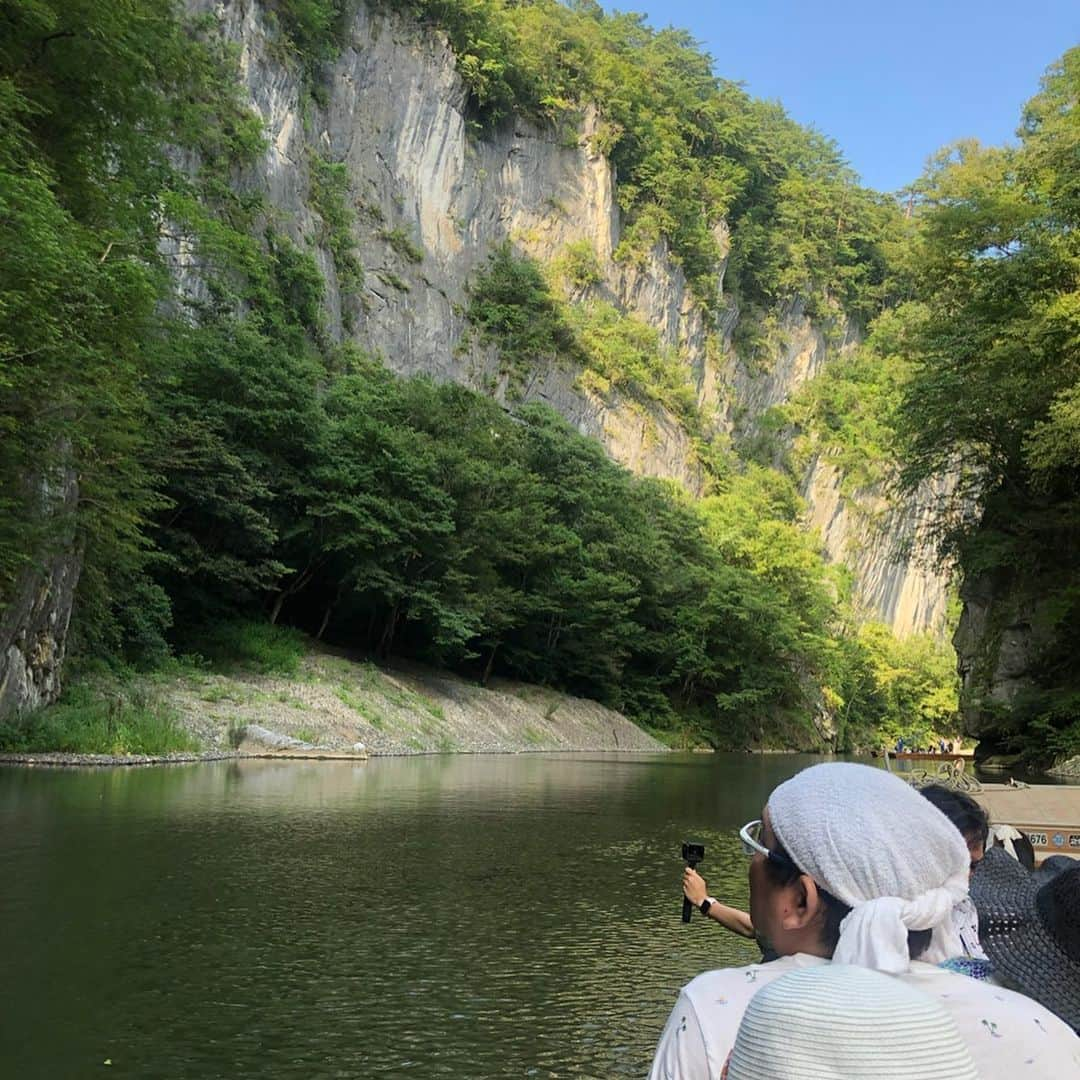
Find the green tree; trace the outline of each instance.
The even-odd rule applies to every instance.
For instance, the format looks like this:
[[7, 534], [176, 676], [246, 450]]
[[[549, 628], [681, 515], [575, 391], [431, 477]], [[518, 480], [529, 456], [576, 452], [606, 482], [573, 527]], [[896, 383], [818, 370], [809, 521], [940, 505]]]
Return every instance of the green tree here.
[[1018, 147], [991, 150], [967, 142], [942, 153], [917, 189], [922, 200], [918, 239], [913, 256], [919, 308], [907, 341], [915, 365], [901, 407], [910, 484], [946, 471], [956, 476], [955, 498], [940, 527], [944, 546], [957, 554], [968, 581], [980, 580], [998, 596], [1054, 595], [1037, 636], [1048, 643], [1033, 663], [1040, 689], [1015, 705], [1010, 723], [1022, 732], [1030, 722], [1042, 720], [1057, 729], [1080, 722], [1080, 708], [1069, 644], [1080, 624], [1080, 591], [1076, 586], [1080, 557], [1080, 462], [1073, 451], [1074, 404], [1080, 379], [1080, 203], [1075, 164], [1080, 138], [1080, 50], [1072, 49], [1048, 73], [1041, 92], [1026, 108]]
[[183, 622], [206, 620], [253, 604], [280, 587], [292, 568], [282, 560], [281, 537], [306, 518], [303, 477], [323, 453], [323, 415], [316, 397], [322, 366], [309, 352], [293, 352], [286, 344], [262, 333], [254, 322], [225, 318], [211, 320], [196, 329], [179, 325], [169, 339], [170, 372], [161, 381], [154, 407], [161, 420], [159, 452], [167, 508], [157, 517], [153, 538], [161, 555], [159, 577], [173, 598]]

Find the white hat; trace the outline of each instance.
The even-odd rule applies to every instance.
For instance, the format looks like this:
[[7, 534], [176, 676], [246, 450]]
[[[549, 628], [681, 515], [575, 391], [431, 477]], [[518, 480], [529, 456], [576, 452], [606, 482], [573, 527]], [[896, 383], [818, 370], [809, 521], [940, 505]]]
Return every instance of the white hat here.
[[727, 1067], [726, 1080], [979, 1080], [972, 1058], [953, 1021], [941, 1003], [894, 978], [865, 968], [834, 964], [825, 964], [790, 972], [764, 987], [748, 1002]]
[[921, 959], [936, 963], [964, 953], [953, 926], [952, 909], [967, 895], [970, 858], [963, 836], [947, 817], [909, 785], [886, 771], [854, 763], [826, 763], [805, 769], [772, 791], [767, 806], [773, 833], [799, 869], [853, 910], [843, 920], [832, 960], [894, 974], [909, 970], [908, 931], [932, 930], [931, 943]]

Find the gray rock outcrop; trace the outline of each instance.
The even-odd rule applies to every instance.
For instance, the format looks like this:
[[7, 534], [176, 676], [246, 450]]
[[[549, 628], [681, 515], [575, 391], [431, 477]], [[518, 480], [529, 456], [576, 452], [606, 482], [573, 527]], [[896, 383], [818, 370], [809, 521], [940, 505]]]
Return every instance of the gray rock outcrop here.
[[961, 702], [965, 731], [976, 737], [1007, 735], [1020, 720], [1013, 707], [1026, 696], [1038, 691], [1041, 683], [1039, 665], [1046, 651], [1055, 641], [1053, 610], [1056, 600], [1054, 593], [1039, 588], [1039, 582], [1026, 582], [1017, 574], [1002, 572], [967, 578], [960, 592], [964, 607], [953, 641], [957, 652], [961, 683]]
[[[79, 552], [69, 546], [58, 545], [55, 549], [41, 551], [18, 575], [6, 604], [0, 612], [0, 721], [55, 701], [59, 694], [71, 612], [82, 563]], [[59, 516], [71, 513], [78, 496], [78, 489], [74, 473], [65, 471], [58, 484], [41, 492], [46, 513]]]
[[[614, 260], [622, 229], [614, 169], [592, 146], [598, 118], [587, 111], [577, 131], [543, 127], [519, 118], [482, 137], [471, 135], [465, 112], [466, 93], [444, 35], [361, 5], [346, 46], [329, 74], [324, 109], [306, 100], [300, 75], [281, 66], [259, 0], [191, 0], [194, 11], [216, 13], [225, 36], [238, 46], [243, 81], [267, 131], [269, 149], [251, 181], [262, 187], [296, 242], [309, 246], [320, 225], [310, 192], [309, 165], [313, 154], [345, 164], [357, 215], [355, 241], [365, 270], [361, 295], [343, 295], [328, 252], [317, 252], [329, 285], [327, 304], [333, 334], [354, 339], [402, 375], [424, 373], [506, 397], [511, 388], [490, 351], [463, 346], [468, 282], [497, 245], [507, 240], [544, 264], [560, 257], [570, 244], [585, 242], [594, 250], [603, 279], [593, 293], [651, 324], [685, 364], [708, 429], [721, 439], [748, 428], [767, 409], [783, 402], [857, 338], [844, 326], [837, 342], [807, 318], [798, 302], [778, 312], [774, 347], [765, 361], [748, 368], [732, 345], [740, 314], [729, 297], [721, 328], [712, 334], [679, 266], [661, 241], [638, 262]], [[885, 620], [899, 633], [941, 630], [949, 575], [919, 542], [916, 525], [927, 509], [919, 500], [886, 506], [878, 496], [879, 515], [856, 511], [840, 492], [837, 470], [814, 460], [803, 483], [810, 527], [820, 529], [826, 553], [856, 570], [856, 593], [868, 615]], [[523, 399], [547, 402], [584, 433], [601, 439], [614, 458], [639, 473], [675, 479], [694, 492], [703, 484], [692, 441], [676, 418], [662, 409], [584, 390], [573, 367], [555, 365], [532, 372], [518, 391]], [[404, 256], [393, 237], [405, 235], [423, 253], [418, 262]], [[729, 238], [721, 225], [717, 237], [724, 252]], [[197, 292], [197, 279], [181, 284]]]

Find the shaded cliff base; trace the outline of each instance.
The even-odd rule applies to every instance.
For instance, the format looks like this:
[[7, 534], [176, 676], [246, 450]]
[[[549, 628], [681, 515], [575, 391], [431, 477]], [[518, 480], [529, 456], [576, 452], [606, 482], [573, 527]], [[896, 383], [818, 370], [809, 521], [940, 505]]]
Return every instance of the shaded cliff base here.
[[[661, 751], [667, 748], [621, 714], [598, 703], [535, 686], [499, 680], [486, 689], [453, 676], [419, 667], [389, 670], [322, 650], [303, 650], [287, 674], [237, 670], [227, 674], [177, 662], [161, 673], [133, 677], [120, 688], [105, 679], [85, 680], [71, 695], [83, 708], [63, 705], [28, 718], [19, 734], [4, 738], [5, 760], [33, 761], [33, 751], [66, 751], [70, 764], [94, 764], [96, 750], [108, 761], [126, 757], [141, 764], [214, 758], [275, 748], [275, 739], [291, 740], [332, 751], [378, 755], [552, 751]], [[149, 740], [137, 726], [141, 715], [152, 728]], [[51, 754], [40, 759], [43, 764], [58, 760]], [[133, 720], [132, 702], [138, 702], [139, 713]]]
[[1049, 775], [1064, 779], [1080, 781], [1080, 754], [1064, 760], [1060, 761], [1048, 770]]

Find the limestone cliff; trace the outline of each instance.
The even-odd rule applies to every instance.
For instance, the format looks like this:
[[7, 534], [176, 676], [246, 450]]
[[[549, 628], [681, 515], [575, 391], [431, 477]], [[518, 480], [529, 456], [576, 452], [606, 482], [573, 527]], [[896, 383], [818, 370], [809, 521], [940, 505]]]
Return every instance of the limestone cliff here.
[[[426, 373], [505, 396], [509, 387], [492, 354], [474, 345], [463, 349], [467, 281], [505, 239], [542, 262], [554, 261], [572, 243], [586, 241], [595, 252], [604, 279], [595, 294], [652, 324], [688, 367], [707, 427], [715, 436], [729, 437], [767, 409], [783, 402], [854, 338], [849, 329], [836, 344], [795, 305], [780, 312], [771, 355], [751, 369], [739, 361], [732, 341], [740, 314], [729, 297], [720, 332], [712, 338], [680, 268], [661, 241], [638, 264], [613, 259], [622, 232], [613, 168], [591, 147], [596, 118], [587, 113], [577, 131], [542, 128], [521, 118], [479, 138], [470, 132], [465, 109], [466, 93], [443, 35], [361, 6], [349, 40], [329, 75], [324, 108], [314, 107], [297, 72], [283, 65], [273, 47], [273, 32], [257, 0], [193, 1], [194, 11], [214, 13], [226, 38], [238, 46], [243, 83], [267, 130], [268, 146], [262, 164], [246, 181], [263, 187], [293, 240], [311, 246], [321, 224], [311, 190], [311, 156], [346, 164], [356, 219], [356, 246], [365, 269], [362, 290], [357, 298], [341, 290], [329, 252], [319, 248], [319, 262], [329, 284], [327, 303], [332, 334], [353, 338], [401, 374]], [[901, 633], [941, 628], [948, 576], [921, 552], [908, 551], [922, 508], [878, 502], [879, 515], [853, 511], [839, 491], [840, 477], [826, 462], [814, 461], [803, 483], [810, 527], [818, 528], [829, 556], [853, 566], [863, 607]], [[674, 416], [611, 396], [601, 397], [581, 389], [575, 369], [552, 367], [531, 372], [519, 394], [550, 404], [585, 433], [600, 438], [615, 458], [637, 472], [671, 478], [696, 491], [703, 480], [690, 439]], [[401, 236], [408, 238], [422, 258], [402, 254]], [[181, 284], [198, 289], [192, 275]]]
[[[61, 677], [71, 611], [82, 562], [77, 550], [58, 545], [54, 549], [39, 552], [19, 573], [6, 606], [0, 609], [0, 718], [53, 702], [61, 691]], [[68, 469], [54, 488], [41, 492], [46, 513], [61, 515], [71, 511], [79, 493], [74, 474]]]
[[[361, 5], [348, 39], [315, 101], [299, 66], [283, 54], [278, 31], [259, 0], [188, 0], [188, 11], [212, 22], [235, 50], [243, 90], [263, 124], [267, 143], [261, 158], [235, 178], [240, 186], [264, 193], [277, 228], [314, 255], [326, 280], [326, 332], [338, 340], [351, 339], [402, 375], [425, 373], [492, 393], [550, 404], [585, 434], [600, 438], [614, 458], [639, 473], [670, 478], [697, 492], [704, 482], [694, 442], [675, 415], [610, 393], [602, 396], [585, 389], [573, 366], [554, 364], [529, 372], [522, 385], [512, 386], [494, 351], [467, 340], [468, 283], [504, 240], [546, 264], [562, 256], [570, 244], [585, 242], [594, 252], [602, 275], [591, 294], [647, 321], [678, 356], [695, 388], [705, 435], [724, 440], [738, 437], [853, 343], [850, 328], [836, 340], [809, 319], [797, 302], [776, 313], [772, 346], [750, 366], [740, 360], [733, 343], [741, 315], [732, 297], [719, 296], [720, 326], [710, 328], [678, 264], [662, 240], [635, 262], [614, 258], [623, 231], [613, 167], [592, 145], [598, 119], [587, 111], [576, 127], [543, 126], [519, 118], [481, 136], [470, 130], [465, 90], [444, 35]], [[808, 527], [819, 529], [829, 557], [847, 562], [857, 574], [856, 592], [867, 612], [905, 633], [939, 628], [945, 607], [946, 575], [904, 547], [920, 509], [881, 503], [879, 515], [855, 510], [842, 495], [840, 477], [826, 461], [814, 461], [803, 481]], [[29, 572], [0, 626], [0, 713], [54, 699], [79, 560], [68, 555]], [[343, 163], [354, 222], [352, 239], [362, 270], [359, 283], [340, 281], [313, 179], [320, 162]], [[161, 242], [181, 294], [205, 299], [196, 253], [188, 242], [170, 235]], [[716, 237], [726, 251], [726, 229]]]
[[801, 490], [808, 505], [807, 524], [818, 531], [831, 558], [846, 563], [855, 575], [858, 600], [865, 616], [882, 620], [900, 634], [913, 631], [942, 632], [947, 617], [948, 585], [952, 571], [926, 539], [937, 503], [936, 495], [943, 481], [925, 485], [912, 497], [896, 502], [877, 490], [858, 491], [854, 500], [844, 496], [842, 473], [823, 455], [815, 455], [809, 464]]

